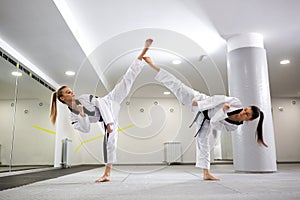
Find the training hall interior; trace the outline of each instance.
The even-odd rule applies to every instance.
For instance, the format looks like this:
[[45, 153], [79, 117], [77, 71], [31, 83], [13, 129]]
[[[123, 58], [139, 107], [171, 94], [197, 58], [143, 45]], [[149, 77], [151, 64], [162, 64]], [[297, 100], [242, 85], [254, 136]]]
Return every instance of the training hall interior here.
[[[300, 199], [300, 59], [299, 18], [300, 2], [296, 0], [253, 0], [249, 1], [231, 0], [164, 0], [141, 1], [135, 0], [76, 0], [0, 0], [0, 7], [0, 176], [0, 199], [141, 199]], [[243, 106], [256, 105], [264, 112], [263, 137], [266, 147], [258, 143], [256, 132], [259, 120], [245, 121], [236, 130], [228, 131], [211, 128], [209, 132], [209, 154], [210, 172], [221, 180], [204, 180], [202, 169], [195, 166], [197, 158], [197, 144], [196, 126], [189, 127], [197, 113], [179, 100], [170, 89], [157, 80], [157, 72], [143, 60], [143, 66], [122, 102], [113, 106], [119, 109], [115, 114], [117, 121], [116, 160], [111, 167], [110, 181], [96, 182], [106, 170], [105, 130], [102, 122], [91, 123], [89, 132], [75, 130], [70, 117], [71, 112], [67, 105], [57, 101], [57, 116], [55, 125], [50, 121], [51, 95], [63, 85], [71, 88], [76, 97], [87, 94], [102, 98], [109, 94], [122, 79], [126, 72], [139, 56], [148, 38], [153, 40], [146, 54], [156, 65], [172, 74], [186, 86], [211, 97], [222, 95], [239, 98]]]

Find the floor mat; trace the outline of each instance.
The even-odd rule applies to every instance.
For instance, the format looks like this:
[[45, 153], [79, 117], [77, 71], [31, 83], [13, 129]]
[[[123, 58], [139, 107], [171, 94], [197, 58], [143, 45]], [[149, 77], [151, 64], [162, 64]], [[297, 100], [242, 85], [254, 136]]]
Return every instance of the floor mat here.
[[92, 166], [86, 165], [88, 166], [85, 165], [81, 166], [74, 166], [70, 168], [63, 169], [59, 168], [55, 168], [50, 170], [38, 172], [34, 172], [25, 174], [14, 175], [10, 176], [0, 177], [0, 191], [17, 187], [24, 185], [30, 184], [36, 182], [45, 180], [55, 178], [62, 176], [79, 172], [96, 168], [98, 168], [101, 166], [90, 165]]

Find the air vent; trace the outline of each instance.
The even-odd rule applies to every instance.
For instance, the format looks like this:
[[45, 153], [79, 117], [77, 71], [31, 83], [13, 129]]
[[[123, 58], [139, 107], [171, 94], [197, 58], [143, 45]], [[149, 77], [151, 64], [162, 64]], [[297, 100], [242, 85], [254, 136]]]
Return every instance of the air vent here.
[[20, 62], [18, 67], [18, 62], [14, 60], [14, 58], [6, 53], [1, 47], [0, 49], [0, 57], [1, 57], [5, 60], [11, 64], [15, 67], [16, 67], [35, 80], [48, 89], [52, 91], [54, 91], [56, 90], [52, 87], [45, 81], [35, 74], [34, 74], [27, 68], [22, 64]]

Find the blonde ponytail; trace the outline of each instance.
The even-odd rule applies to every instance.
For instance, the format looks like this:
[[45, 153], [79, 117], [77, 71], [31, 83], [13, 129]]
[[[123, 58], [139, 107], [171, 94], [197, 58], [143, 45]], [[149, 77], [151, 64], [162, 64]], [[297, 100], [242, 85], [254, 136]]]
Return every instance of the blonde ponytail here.
[[53, 125], [56, 123], [57, 111], [57, 101], [56, 103], [57, 96], [57, 92], [53, 92], [52, 95], [51, 101], [50, 112], [50, 118]]
[[57, 90], [58, 91], [52, 93], [51, 101], [50, 112], [50, 118], [53, 125], [56, 123], [57, 111], [57, 98], [60, 102], [65, 103], [59, 98], [62, 96], [63, 96], [62, 90], [68, 86], [63, 86], [61, 87]]

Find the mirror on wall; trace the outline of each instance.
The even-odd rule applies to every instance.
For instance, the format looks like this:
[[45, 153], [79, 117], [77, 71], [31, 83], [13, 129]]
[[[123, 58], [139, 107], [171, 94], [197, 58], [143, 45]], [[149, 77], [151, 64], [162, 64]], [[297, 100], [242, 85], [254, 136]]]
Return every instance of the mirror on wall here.
[[9, 169], [11, 152], [12, 140], [13, 117], [14, 109], [15, 93], [15, 89], [16, 77], [12, 76], [11, 73], [14, 69], [10, 66], [7, 63], [1, 56], [0, 58], [0, 66], [1, 70], [0, 77], [0, 111], [1, 109], [0, 116], [0, 124], [1, 128], [0, 135], [0, 170], [1, 172], [10, 170]]
[[[43, 81], [39, 81], [33, 78], [31, 73], [24, 66], [20, 69], [16, 67], [15, 63], [10, 61], [14, 59], [1, 50], [0, 63], [1, 70], [0, 77], [0, 123], [1, 128], [0, 135], [0, 172], [12, 171], [46, 167], [52, 167], [54, 160], [55, 132], [54, 127], [50, 124], [49, 115], [51, 90], [43, 85]], [[13, 76], [11, 72], [20, 72], [20, 76]]]

